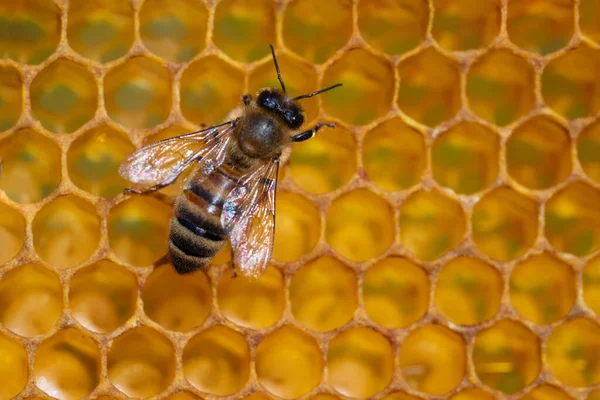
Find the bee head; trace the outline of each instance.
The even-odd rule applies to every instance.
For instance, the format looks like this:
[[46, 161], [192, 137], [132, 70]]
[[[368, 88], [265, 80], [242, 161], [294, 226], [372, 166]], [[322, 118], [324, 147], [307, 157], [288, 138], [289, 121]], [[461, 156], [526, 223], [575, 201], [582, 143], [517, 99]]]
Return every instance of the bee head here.
[[274, 113], [283, 119], [288, 127], [295, 130], [301, 127], [304, 121], [303, 109], [290, 97], [278, 90], [274, 89], [266, 89], [259, 93], [257, 100], [257, 106]]

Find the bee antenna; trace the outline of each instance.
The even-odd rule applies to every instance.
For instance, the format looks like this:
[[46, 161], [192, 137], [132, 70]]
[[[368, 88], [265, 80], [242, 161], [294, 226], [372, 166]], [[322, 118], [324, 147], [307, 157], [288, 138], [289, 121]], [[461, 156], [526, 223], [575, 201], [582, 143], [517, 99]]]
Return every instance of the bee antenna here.
[[295, 100], [299, 100], [312, 97], [321, 93], [328, 91], [337, 87], [343, 86], [342, 85], [342, 83], [338, 83], [329, 87], [316, 91], [312, 93], [298, 96], [293, 99]]
[[272, 55], [278, 78], [279, 81], [281, 85], [281, 87], [284, 93], [286, 92], [285, 86], [283, 81], [281, 75], [278, 63], [276, 58], [274, 49], [272, 45], [270, 45]]

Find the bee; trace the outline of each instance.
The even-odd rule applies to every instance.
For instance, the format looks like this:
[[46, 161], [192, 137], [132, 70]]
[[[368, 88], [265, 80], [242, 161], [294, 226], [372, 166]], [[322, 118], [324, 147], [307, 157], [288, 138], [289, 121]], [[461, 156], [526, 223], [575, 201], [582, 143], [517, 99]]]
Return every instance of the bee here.
[[311, 138], [324, 126], [335, 128], [335, 124], [321, 122], [309, 129], [300, 131], [305, 119], [303, 109], [299, 101], [341, 86], [339, 83], [312, 93], [293, 97], [287, 94], [273, 47], [270, 46], [274, 65], [281, 88], [266, 88], [259, 91], [255, 99], [249, 94], [242, 96], [242, 104], [231, 112], [223, 123], [191, 133], [159, 141], [136, 150], [120, 165], [119, 174], [135, 186], [124, 191], [130, 194], [148, 194], [174, 183], [184, 171], [194, 168], [184, 181], [184, 190], [175, 199], [168, 243], [168, 257], [178, 274], [186, 274], [206, 266], [229, 238], [232, 246], [233, 276], [239, 270], [243, 275], [256, 278], [261, 276], [269, 264], [273, 249], [275, 226], [275, 207], [278, 169], [289, 157], [292, 143], [305, 141]]

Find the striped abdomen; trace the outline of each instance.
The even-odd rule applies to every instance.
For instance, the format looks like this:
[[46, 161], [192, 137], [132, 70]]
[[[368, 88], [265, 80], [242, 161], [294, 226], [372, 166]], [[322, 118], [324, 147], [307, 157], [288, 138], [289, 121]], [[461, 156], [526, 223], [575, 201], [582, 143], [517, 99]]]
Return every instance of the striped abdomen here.
[[220, 168], [203, 180], [192, 177], [190, 184], [177, 198], [174, 205], [174, 213], [171, 223], [169, 245], [170, 259], [176, 271], [180, 274], [188, 273], [207, 265], [214, 256], [223, 246], [227, 236], [221, 224], [220, 219], [223, 205], [229, 192], [238, 184], [227, 172]]

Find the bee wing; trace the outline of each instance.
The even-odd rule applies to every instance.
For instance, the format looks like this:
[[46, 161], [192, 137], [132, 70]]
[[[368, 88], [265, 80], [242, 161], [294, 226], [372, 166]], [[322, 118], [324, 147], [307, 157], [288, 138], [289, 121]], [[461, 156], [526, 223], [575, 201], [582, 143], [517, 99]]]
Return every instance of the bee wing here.
[[129, 155], [119, 168], [119, 173], [123, 178], [140, 185], [149, 186], [174, 181], [193, 161], [199, 161], [206, 175], [222, 162], [226, 145], [236, 124], [237, 119], [229, 122], [184, 135], [167, 139], [150, 144], [139, 149]]
[[230, 192], [224, 205], [221, 220], [222, 225], [229, 235], [233, 251], [233, 261], [243, 275], [257, 278], [261, 276], [267, 267], [271, 258], [274, 241], [275, 217], [275, 204], [279, 159], [274, 159], [243, 179], [242, 184]]

